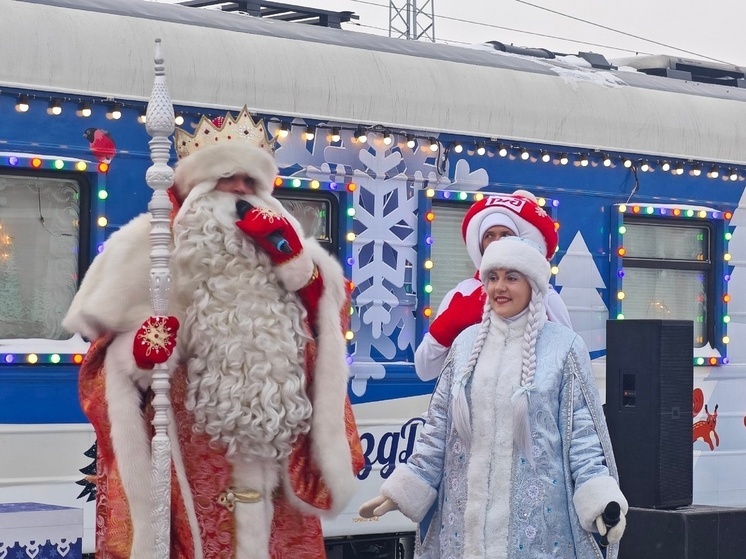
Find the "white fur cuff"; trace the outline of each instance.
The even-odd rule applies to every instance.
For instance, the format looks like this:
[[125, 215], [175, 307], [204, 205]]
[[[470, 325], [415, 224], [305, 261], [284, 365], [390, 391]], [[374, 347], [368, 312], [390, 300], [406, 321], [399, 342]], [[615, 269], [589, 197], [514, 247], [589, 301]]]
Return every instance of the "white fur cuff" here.
[[587, 531], [596, 532], [595, 519], [602, 514], [607, 504], [612, 501], [618, 502], [625, 516], [629, 507], [626, 499], [620, 490], [617, 482], [612, 476], [595, 476], [582, 485], [576, 488], [573, 498], [573, 503], [582, 527]]
[[420, 478], [405, 464], [399, 464], [395, 469], [391, 476], [384, 482], [381, 488], [381, 494], [395, 502], [402, 513], [414, 522], [420, 522], [429, 510], [437, 495], [437, 491]]
[[293, 292], [297, 291], [306, 285], [312, 277], [314, 269], [314, 263], [311, 257], [304, 250], [296, 257], [284, 264], [277, 266], [276, 270], [279, 277], [286, 289]]

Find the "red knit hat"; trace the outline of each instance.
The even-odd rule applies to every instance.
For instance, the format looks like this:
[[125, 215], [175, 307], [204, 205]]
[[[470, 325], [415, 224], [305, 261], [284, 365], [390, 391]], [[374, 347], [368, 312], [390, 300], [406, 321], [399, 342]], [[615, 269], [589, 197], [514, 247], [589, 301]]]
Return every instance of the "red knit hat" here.
[[462, 235], [468, 252], [476, 267], [480, 268], [482, 256], [481, 247], [481, 239], [479, 235], [480, 226], [485, 217], [494, 213], [503, 213], [510, 217], [517, 227], [516, 235], [531, 240], [540, 246], [547, 259], [551, 259], [555, 252], [558, 244], [558, 237], [554, 222], [544, 209], [537, 204], [534, 195], [524, 190], [518, 190], [511, 195], [503, 194], [489, 195], [471, 206], [464, 217], [462, 224]]

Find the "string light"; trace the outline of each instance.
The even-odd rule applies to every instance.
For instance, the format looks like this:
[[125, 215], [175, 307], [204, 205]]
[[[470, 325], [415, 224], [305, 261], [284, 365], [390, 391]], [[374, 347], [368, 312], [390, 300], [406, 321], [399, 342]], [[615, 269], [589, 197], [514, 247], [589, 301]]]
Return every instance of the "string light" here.
[[87, 118], [92, 115], [92, 110], [88, 102], [81, 102], [78, 107], [77, 112], [76, 110], [76, 115], [80, 117]]
[[[513, 149], [520, 159], [526, 161], [532, 161], [532, 151], [543, 163], [550, 163], [553, 159], [563, 166], [567, 165], [574, 156], [578, 165], [584, 167], [590, 166], [592, 153], [563, 153], [549, 149], [544, 149], [533, 151], [532, 147], [499, 142], [490, 145], [495, 146], [495, 153], [501, 157], [507, 157]], [[688, 166], [690, 177], [700, 177], [703, 173], [709, 178], [718, 178], [720, 174], [717, 164], [692, 161], [672, 161], [660, 159], [658, 163], [661, 170], [665, 172], [670, 171], [677, 176], [683, 175]], [[615, 158], [620, 160], [625, 169], [638, 165], [641, 172], [652, 172], [654, 167], [649, 161], [595, 151], [600, 157], [601, 164], [605, 167], [613, 167]], [[366, 144], [368, 131], [381, 133], [383, 144], [388, 146], [397, 143], [397, 134], [378, 125], [372, 127], [361, 125], [346, 130], [354, 130], [354, 140]], [[341, 126], [329, 126], [321, 125], [304, 125], [303, 137], [308, 141], [316, 140], [316, 128], [324, 128], [332, 132], [328, 137], [334, 144], [341, 141]], [[402, 131], [407, 147], [415, 150], [418, 140], [425, 140], [431, 152], [436, 152], [442, 147], [437, 138], [433, 136], [424, 137]], [[106, 119], [117, 120], [121, 118], [124, 104], [110, 99], [102, 99], [97, 102], [107, 105]], [[64, 99], [57, 97], [46, 97], [48, 101], [47, 112], [55, 117], [60, 114], [64, 108]], [[97, 100], [80, 100], [75, 111], [76, 116], [87, 118], [92, 116], [92, 106]], [[30, 110], [28, 94], [18, 94], [15, 105], [16, 112], [26, 112]], [[278, 137], [285, 138], [292, 132], [293, 124], [277, 119], [270, 119], [279, 122]], [[456, 154], [462, 154], [464, 150], [464, 140], [452, 139], [448, 148]], [[725, 175], [726, 180], [739, 181], [742, 175], [742, 169], [730, 167]], [[474, 140], [476, 154], [482, 156], [487, 154], [487, 140]], [[146, 115], [141, 105], [128, 105], [137, 109], [137, 121], [145, 125]], [[182, 126], [186, 120], [186, 114], [177, 114], [174, 119], [176, 126]], [[496, 138], [491, 138], [489, 142], [497, 142]]]
[[144, 108], [139, 112], [137, 120], [141, 124], [146, 124], [147, 118], [146, 113], [146, 109]]
[[62, 112], [62, 105], [60, 99], [51, 99], [46, 112], [50, 115], [59, 116]]
[[122, 115], [121, 111], [122, 107], [120, 103], [114, 103], [109, 110], [106, 115], [108, 119], [113, 120], [119, 120]]
[[29, 103], [29, 99], [27, 95], [23, 94], [24, 95], [20, 95], [16, 103], [15, 108], [16, 112], [24, 113], [28, 111], [30, 107]]

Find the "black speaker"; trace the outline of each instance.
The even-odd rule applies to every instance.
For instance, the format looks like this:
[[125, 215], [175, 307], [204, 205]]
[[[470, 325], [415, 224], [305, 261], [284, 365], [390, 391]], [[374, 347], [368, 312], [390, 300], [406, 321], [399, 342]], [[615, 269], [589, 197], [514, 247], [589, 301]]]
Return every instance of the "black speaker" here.
[[693, 478], [692, 435], [693, 348], [693, 322], [674, 320], [624, 320], [607, 320], [606, 404], [605, 411], [615, 457], [619, 472], [621, 489], [631, 506], [645, 508], [672, 508], [692, 504]]
[[736, 508], [695, 505], [675, 510], [662, 510], [630, 508], [627, 517], [627, 525], [620, 544], [619, 559], [736, 559], [746, 554], [746, 508]]

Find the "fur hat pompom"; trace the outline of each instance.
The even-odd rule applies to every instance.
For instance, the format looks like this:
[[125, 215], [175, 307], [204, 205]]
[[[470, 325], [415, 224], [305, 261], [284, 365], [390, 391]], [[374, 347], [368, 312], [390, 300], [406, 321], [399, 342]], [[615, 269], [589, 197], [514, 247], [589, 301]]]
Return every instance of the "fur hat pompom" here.
[[521, 273], [529, 280], [533, 288], [543, 295], [547, 293], [551, 270], [550, 265], [539, 246], [531, 240], [519, 237], [506, 237], [497, 242], [493, 242], [488, 245], [482, 258], [480, 270], [480, 276], [485, 285], [489, 276], [489, 272], [496, 269], [513, 270]]
[[272, 155], [265, 150], [240, 141], [232, 141], [205, 147], [196, 151], [179, 161], [176, 166], [174, 184], [177, 193], [181, 201], [185, 200], [187, 196], [195, 186], [206, 182], [216, 184], [220, 178], [226, 178], [242, 172], [256, 181], [257, 193], [271, 195], [275, 179], [278, 173], [278, 168]]

